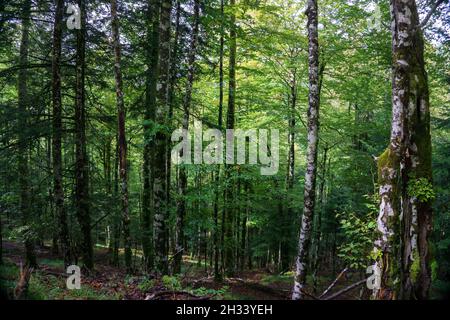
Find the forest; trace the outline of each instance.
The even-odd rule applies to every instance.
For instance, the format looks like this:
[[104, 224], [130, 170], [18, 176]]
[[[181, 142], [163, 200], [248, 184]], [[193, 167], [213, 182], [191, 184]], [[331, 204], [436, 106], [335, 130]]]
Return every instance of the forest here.
[[2, 300], [442, 300], [450, 298], [450, 0], [0, 0], [0, 289]]

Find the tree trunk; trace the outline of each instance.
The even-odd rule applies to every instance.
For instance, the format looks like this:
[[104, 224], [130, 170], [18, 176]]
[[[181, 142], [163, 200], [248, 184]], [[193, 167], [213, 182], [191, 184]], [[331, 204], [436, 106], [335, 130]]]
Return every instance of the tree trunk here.
[[318, 209], [314, 229], [315, 229], [312, 246], [313, 250], [312, 255], [312, 260], [311, 267], [313, 271], [312, 275], [314, 292], [315, 294], [317, 287], [317, 282], [318, 278], [317, 275], [319, 270], [320, 262], [319, 255], [320, 251], [321, 235], [321, 231], [323, 208], [323, 204], [325, 181], [326, 178], [327, 156], [329, 148], [325, 145], [323, 152], [323, 156], [322, 163], [321, 167], [322, 171], [320, 178], [318, 195], [319, 196], [318, 205]]
[[[185, 165], [181, 165], [179, 169], [179, 191], [180, 199], [178, 202], [177, 210], [176, 233], [176, 246], [175, 250], [176, 254], [174, 258], [174, 273], [180, 273], [181, 269], [181, 264], [183, 252], [184, 228], [184, 222], [186, 211], [187, 181], [187, 170]], [[183, 129], [189, 129], [189, 119], [191, 104], [193, 81], [194, 81], [195, 61], [199, 27], [199, 0], [194, 0], [194, 25], [192, 29], [192, 36], [189, 50], [188, 63], [188, 68], [186, 90], [183, 106], [184, 113], [183, 122]]]
[[245, 186], [245, 196], [246, 194], [245, 212], [242, 220], [241, 229], [241, 238], [240, 247], [241, 257], [239, 267], [240, 271], [243, 271], [245, 267], [245, 259], [247, 254], [246, 250], [247, 238], [247, 222], [249, 215], [251, 205], [251, 201], [250, 194], [251, 190], [250, 183], [246, 181]]
[[[31, 11], [31, 0], [26, 0], [23, 5], [21, 18], [22, 20], [22, 35], [20, 45], [19, 63], [21, 67], [19, 71], [18, 80], [18, 123], [19, 127], [18, 146], [18, 164], [20, 192], [20, 209], [23, 225], [31, 228], [30, 223], [30, 217], [31, 211], [29, 177], [28, 148], [29, 146], [27, 133], [28, 131], [28, 110], [30, 102], [28, 94], [28, 74], [26, 66], [28, 63], [30, 22]], [[37, 265], [34, 247], [34, 240], [28, 236], [25, 240], [25, 246], [26, 262], [31, 268]]]
[[111, 0], [112, 35], [115, 61], [114, 69], [115, 75], [116, 97], [118, 119], [119, 167], [121, 200], [122, 220], [122, 228], [124, 240], [125, 258], [125, 263], [127, 272], [131, 272], [132, 266], [132, 255], [130, 229], [130, 221], [128, 204], [129, 200], [128, 198], [127, 147], [125, 123], [125, 108], [123, 94], [123, 85], [121, 69], [121, 52], [119, 30], [119, 22], [117, 14], [117, 0]]
[[[219, 207], [219, 196], [220, 174], [220, 165], [217, 165], [215, 172], [215, 191], [213, 208], [214, 212], [213, 216], [214, 222], [214, 232], [213, 236], [214, 248], [214, 277], [216, 281], [222, 281], [222, 276], [221, 272], [219, 268], [219, 257], [220, 253], [219, 240], [219, 227], [218, 223]], [[223, 69], [224, 43], [224, 0], [221, 0], [221, 14], [220, 41], [219, 64], [219, 95], [218, 118], [218, 127], [222, 129], [223, 121], [223, 76], [224, 78]]]
[[149, 0], [147, 12], [148, 17], [147, 40], [147, 66], [148, 70], [146, 74], [146, 106], [144, 124], [144, 139], [145, 143], [143, 157], [143, 193], [142, 200], [143, 204], [142, 209], [142, 243], [144, 254], [145, 267], [148, 272], [154, 268], [153, 220], [154, 218], [152, 209], [153, 207], [153, 174], [152, 170], [154, 147], [154, 138], [151, 133], [155, 121], [156, 101], [156, 88], [158, 77], [159, 38], [160, 4], [160, 0]]
[[[379, 215], [377, 221], [380, 237], [375, 244], [376, 265], [381, 269], [381, 287], [373, 291], [376, 299], [427, 299], [431, 281], [430, 258], [428, 239], [432, 226], [432, 200], [433, 196], [432, 185], [430, 120], [428, 83], [424, 59], [424, 43], [415, 0], [391, 0], [391, 16], [393, 64], [392, 101], [392, 124], [390, 145], [378, 159], [378, 167], [379, 191], [381, 199]], [[429, 196], [421, 196], [416, 193], [419, 188]]]
[[76, 212], [78, 221], [80, 225], [83, 239], [81, 248], [84, 267], [88, 269], [93, 269], [93, 251], [91, 235], [89, 204], [89, 166], [86, 147], [86, 120], [85, 97], [85, 48], [86, 44], [85, 40], [86, 32], [86, 9], [84, 0], [78, 0], [78, 4], [80, 9], [81, 29], [77, 31], [76, 68], [76, 92], [75, 115], [75, 134], [76, 154], [75, 177], [76, 181], [75, 192]]
[[308, 134], [307, 161], [306, 165], [304, 195], [304, 207], [298, 243], [298, 254], [296, 262], [296, 266], [295, 283], [292, 296], [292, 300], [298, 300], [304, 298], [302, 291], [306, 283], [307, 264], [307, 260], [311, 238], [312, 223], [314, 215], [315, 195], [315, 191], [317, 164], [317, 148], [318, 142], [319, 120], [320, 91], [319, 88], [319, 55], [318, 32], [318, 15], [317, 0], [308, 0], [307, 14], [308, 20], [307, 24], [309, 44], [309, 97], [308, 120], [307, 128]]
[[114, 184], [113, 195], [114, 203], [113, 208], [114, 212], [113, 223], [113, 240], [112, 261], [112, 265], [117, 266], [119, 265], [119, 253], [121, 230], [121, 225], [119, 215], [118, 216], [119, 211], [116, 204], [118, 199], [119, 189], [119, 175], [118, 171], [119, 163], [118, 137], [116, 133], [115, 142], [115, 147], [114, 170], [114, 177], [113, 186]]
[[68, 226], [67, 221], [67, 215], [64, 203], [64, 192], [62, 180], [62, 114], [61, 91], [61, 80], [60, 67], [62, 40], [62, 28], [64, 8], [64, 0], [57, 0], [56, 4], [54, 28], [53, 33], [53, 47], [52, 70], [53, 108], [53, 138], [52, 142], [53, 160], [53, 177], [54, 183], [53, 190], [56, 215], [58, 221], [59, 237], [61, 250], [63, 255], [64, 263], [66, 267], [72, 263], [71, 251], [70, 247]]
[[290, 230], [291, 222], [294, 217], [294, 213], [291, 195], [294, 186], [295, 172], [295, 127], [296, 123], [295, 118], [295, 112], [297, 97], [297, 91], [296, 70], [294, 70], [292, 81], [290, 86], [289, 113], [289, 122], [288, 124], [289, 128], [288, 143], [289, 147], [288, 158], [288, 167], [286, 181], [286, 185], [288, 201], [287, 205], [286, 216], [283, 216], [282, 222], [283, 234], [281, 240], [281, 271], [283, 272], [289, 270], [289, 244], [291, 235]]
[[[234, 129], [235, 117], [236, 71], [235, 73], [236, 61], [236, 51], [237, 47], [236, 42], [236, 19], [234, 11], [233, 11], [230, 18], [229, 53], [229, 77], [228, 100], [227, 120], [226, 129]], [[233, 233], [232, 229], [233, 223], [233, 209], [229, 207], [233, 204], [233, 187], [227, 186], [225, 193], [225, 198], [226, 204], [224, 209], [225, 211], [225, 219], [224, 224], [225, 228], [224, 237], [224, 265], [225, 271], [227, 276], [233, 276], [234, 272], [234, 266]], [[225, 178], [228, 184], [230, 182], [233, 166], [229, 164], [225, 164]], [[235, 11], [235, 0], [230, 0], [230, 9]]]
[[168, 104], [170, 73], [169, 69], [170, 63], [170, 38], [171, 22], [170, 17], [172, 4], [171, 0], [162, 0], [161, 5], [159, 29], [159, 74], [157, 86], [156, 101], [156, 115], [155, 120], [157, 127], [155, 138], [155, 156], [153, 160], [154, 176], [153, 183], [154, 219], [155, 266], [156, 270], [159, 274], [168, 274], [168, 268], [167, 228], [166, 224], [168, 216], [167, 189], [167, 175], [166, 160], [167, 154], [166, 150], [167, 146], [167, 137], [166, 128], [169, 108]]

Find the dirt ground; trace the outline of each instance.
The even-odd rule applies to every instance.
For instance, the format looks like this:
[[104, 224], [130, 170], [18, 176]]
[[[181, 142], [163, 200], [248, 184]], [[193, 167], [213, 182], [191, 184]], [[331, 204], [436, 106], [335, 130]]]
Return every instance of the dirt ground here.
[[[211, 275], [206, 275], [204, 271], [189, 267], [178, 278], [179, 286], [171, 287], [159, 279], [151, 280], [151, 285], [147, 285], [149, 277], [139, 272], [128, 276], [123, 269], [109, 264], [109, 256], [106, 248], [95, 248], [95, 271], [87, 274], [83, 271], [81, 284], [84, 290], [75, 296], [65, 288], [65, 282], [68, 276], [65, 271], [60, 257], [52, 253], [49, 247], [36, 247], [39, 268], [33, 271], [32, 277], [39, 279], [39, 287], [42, 292], [40, 298], [53, 299], [102, 299], [151, 300], [171, 299], [175, 300], [200, 299], [226, 299], [249, 300], [281, 300], [290, 298], [292, 286], [292, 277], [273, 274], [260, 270], [242, 272], [234, 277], [226, 279], [222, 282], [216, 283]], [[23, 261], [23, 245], [13, 242], [3, 242], [3, 253], [5, 260], [15, 264], [19, 269]], [[354, 282], [354, 280], [343, 277], [330, 292], [336, 292]], [[339, 296], [339, 299], [359, 299], [359, 288]], [[323, 283], [319, 283], [316, 297], [325, 290], [331, 282], [325, 276], [320, 278]], [[47, 296], [47, 292], [57, 291], [56, 294]], [[314, 299], [312, 296], [307, 299]]]

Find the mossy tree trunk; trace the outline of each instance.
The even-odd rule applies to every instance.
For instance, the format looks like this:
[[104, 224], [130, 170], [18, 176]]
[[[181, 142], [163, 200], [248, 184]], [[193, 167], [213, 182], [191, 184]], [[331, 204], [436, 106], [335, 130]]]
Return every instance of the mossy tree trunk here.
[[393, 68], [392, 99], [392, 124], [390, 145], [378, 160], [379, 190], [381, 201], [379, 215], [377, 222], [380, 237], [375, 244], [376, 265], [381, 269], [381, 287], [373, 292], [376, 299], [427, 299], [431, 281], [430, 254], [428, 240], [432, 225], [432, 206], [433, 193], [432, 189], [430, 115], [428, 84], [424, 58], [424, 43], [415, 0], [391, 0]]

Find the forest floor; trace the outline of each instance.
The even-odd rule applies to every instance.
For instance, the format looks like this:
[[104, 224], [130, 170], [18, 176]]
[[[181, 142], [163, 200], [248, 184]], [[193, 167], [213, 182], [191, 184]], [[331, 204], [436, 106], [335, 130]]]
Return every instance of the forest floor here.
[[[204, 266], [184, 256], [184, 268], [180, 276], [165, 276], [161, 279], [156, 280], [137, 272], [133, 275], [127, 275], [123, 268], [112, 266], [109, 262], [109, 255], [107, 249], [99, 247], [95, 248], [95, 271], [87, 275], [82, 272], [81, 279], [81, 290], [67, 290], [66, 285], [66, 280], [69, 275], [65, 273], [61, 257], [52, 253], [50, 247], [37, 247], [36, 252], [38, 260], [39, 268], [33, 271], [29, 284], [29, 288], [27, 298], [39, 300], [48, 299], [79, 299], [150, 300], [225, 299], [230, 300], [282, 300], [290, 298], [293, 280], [292, 273], [282, 275], [271, 273], [266, 270], [256, 270], [241, 272], [233, 278], [228, 278], [221, 282], [215, 282], [212, 276], [205, 274]], [[20, 270], [24, 255], [22, 244], [7, 241], [3, 243], [4, 264], [0, 268], [0, 289], [2, 297], [11, 298], [15, 287], [19, 278]], [[330, 276], [322, 275], [319, 279], [317, 292], [323, 292], [334, 279]], [[351, 284], [354, 280], [343, 277], [331, 291], [335, 292]], [[355, 289], [341, 296], [338, 299], [358, 299], [359, 290]]]

